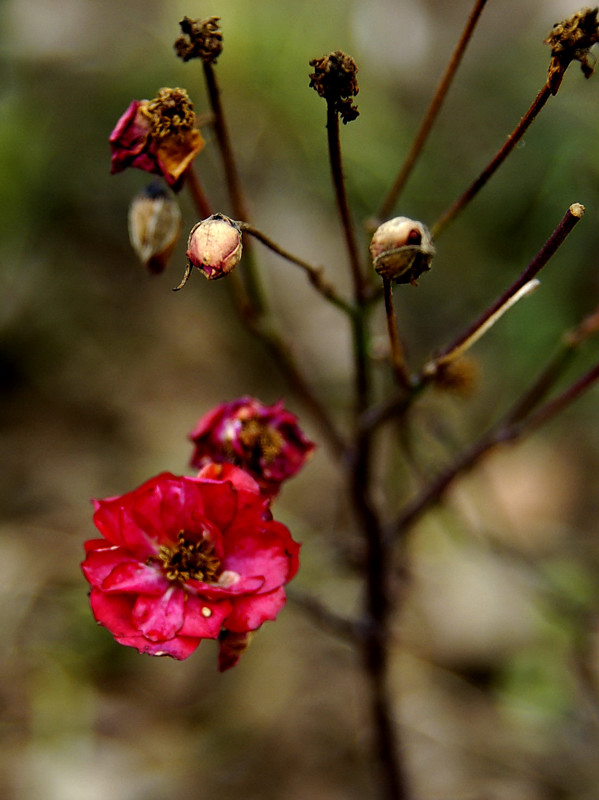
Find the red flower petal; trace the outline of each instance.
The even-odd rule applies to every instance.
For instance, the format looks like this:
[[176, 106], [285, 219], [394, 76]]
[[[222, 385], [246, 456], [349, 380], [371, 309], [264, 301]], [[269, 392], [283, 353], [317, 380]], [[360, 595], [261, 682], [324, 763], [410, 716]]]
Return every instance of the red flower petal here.
[[240, 598], [234, 601], [233, 610], [226, 620], [225, 624], [227, 629], [238, 633], [256, 630], [266, 621], [274, 620], [285, 604], [286, 598], [284, 590], [280, 588], [268, 594]]
[[160, 597], [140, 596], [136, 600], [132, 614], [132, 621], [140, 632], [151, 641], [162, 641], [174, 638], [182, 626], [184, 617], [184, 594], [181, 588], [172, 586]]
[[226, 601], [220, 602], [207, 601], [187, 595], [185, 606], [184, 623], [178, 635], [199, 638], [209, 638], [214, 639], [218, 637], [223, 621], [231, 611], [231, 603]]

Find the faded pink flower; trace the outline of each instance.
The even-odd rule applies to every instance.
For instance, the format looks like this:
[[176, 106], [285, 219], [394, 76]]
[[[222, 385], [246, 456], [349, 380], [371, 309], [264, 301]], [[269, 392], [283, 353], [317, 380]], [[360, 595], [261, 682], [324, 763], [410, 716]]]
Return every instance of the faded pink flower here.
[[284, 409], [282, 400], [269, 407], [252, 397], [243, 397], [228, 403], [221, 404], [201, 418], [188, 438], [196, 445], [190, 465], [198, 469], [208, 462], [232, 463], [248, 472], [258, 482], [264, 495], [272, 498], [278, 493], [281, 483], [296, 474], [316, 447], [299, 428], [295, 415]]
[[204, 146], [204, 140], [199, 130], [195, 129], [195, 116], [192, 105], [185, 91], [181, 89], [161, 89], [154, 100], [133, 100], [118, 122], [109, 138], [111, 150], [111, 173], [118, 173], [131, 166], [164, 177], [170, 186], [177, 191], [182, 187], [184, 172]]
[[179, 477], [165, 472], [130, 492], [121, 496], [95, 501], [94, 523], [104, 538], [88, 540], [82, 569], [91, 586], [90, 602], [95, 619], [110, 630], [118, 643], [136, 648], [141, 653], [185, 659], [197, 648], [202, 639], [221, 639], [220, 669], [226, 669], [235, 664], [248, 642], [249, 635], [266, 621], [275, 619], [285, 602], [284, 585], [297, 573], [299, 547], [283, 524], [274, 521], [255, 481], [246, 473], [231, 465], [209, 464], [195, 477]]

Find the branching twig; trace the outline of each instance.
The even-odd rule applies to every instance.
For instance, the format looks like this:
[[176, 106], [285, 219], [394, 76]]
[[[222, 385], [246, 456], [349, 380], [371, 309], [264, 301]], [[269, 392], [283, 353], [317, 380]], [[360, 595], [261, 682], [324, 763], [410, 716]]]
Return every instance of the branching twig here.
[[379, 218], [384, 219], [389, 216], [401, 193], [425, 144], [450, 87], [479, 18], [487, 0], [476, 0], [472, 11], [463, 32], [440, 82], [410, 149], [400, 170], [379, 211]]
[[556, 397], [542, 406], [523, 420], [519, 415], [519, 401], [495, 427], [470, 448], [464, 451], [451, 466], [444, 471], [433, 481], [411, 502], [406, 505], [398, 517], [388, 529], [387, 536], [390, 540], [402, 536], [432, 507], [441, 501], [447, 490], [456, 478], [469, 471], [497, 446], [521, 439], [552, 419], [577, 399], [583, 393], [599, 380], [599, 363]]
[[577, 223], [581, 220], [585, 210], [581, 204], [575, 202], [569, 208], [560, 222], [544, 245], [513, 284], [498, 298], [454, 341], [433, 358], [425, 368], [424, 375], [434, 375], [435, 367], [450, 360], [454, 354], [460, 355], [465, 349], [465, 345], [475, 342], [480, 333], [488, 329], [489, 320], [495, 320], [502, 310], [509, 308], [512, 300], [538, 273], [547, 263], [564, 241]]
[[291, 263], [295, 264], [300, 267], [306, 272], [311, 283], [324, 297], [350, 316], [354, 315], [354, 309], [348, 303], [338, 296], [333, 286], [323, 279], [322, 268], [315, 266], [284, 249], [254, 226], [246, 222], [238, 222], [240, 230], [253, 236], [274, 252]]

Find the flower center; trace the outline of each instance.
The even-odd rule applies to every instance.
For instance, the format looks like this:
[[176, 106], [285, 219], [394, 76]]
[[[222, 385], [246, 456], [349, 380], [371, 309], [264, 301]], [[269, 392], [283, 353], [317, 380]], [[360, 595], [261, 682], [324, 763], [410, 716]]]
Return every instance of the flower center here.
[[220, 561], [216, 555], [213, 543], [205, 539], [198, 541], [191, 541], [186, 538], [185, 531], [180, 531], [178, 535], [178, 541], [175, 548], [164, 545], [160, 547], [158, 557], [164, 568], [167, 579], [171, 581], [184, 582], [191, 579], [209, 583], [216, 583], [222, 571]]
[[242, 428], [239, 434], [239, 440], [244, 449], [250, 452], [252, 457], [257, 461], [262, 457], [267, 463], [271, 463], [282, 451], [284, 444], [284, 438], [281, 433], [277, 430], [255, 418], [242, 421]]
[[157, 139], [172, 135], [184, 136], [193, 128], [195, 121], [193, 106], [185, 90], [178, 88], [172, 89], [166, 88], [159, 91], [157, 97], [141, 107], [141, 112], [152, 122], [152, 135]]

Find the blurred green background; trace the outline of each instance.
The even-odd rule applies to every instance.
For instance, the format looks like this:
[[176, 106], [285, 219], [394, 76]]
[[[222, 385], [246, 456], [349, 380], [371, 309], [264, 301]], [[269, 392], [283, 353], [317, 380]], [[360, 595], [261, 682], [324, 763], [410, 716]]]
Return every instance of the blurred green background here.
[[[200, 66], [176, 60], [172, 47], [181, 17], [221, 16], [225, 47], [217, 72], [254, 223], [296, 254], [322, 265], [342, 291], [349, 283], [330, 185], [323, 102], [308, 87], [309, 60], [342, 48], [359, 63], [359, 119], [342, 130], [345, 169], [354, 217], [359, 224], [378, 209], [471, 9], [468, 0], [350, 0], [184, 3], [174, 0], [5, 0], [0, 8], [1, 63], [0, 104], [0, 495], [0, 631], [0, 795], [7, 800], [147, 800], [236, 797], [246, 800], [354, 800], [375, 797], [364, 687], [354, 653], [309, 622], [291, 602], [275, 624], [265, 625], [237, 668], [222, 676], [216, 672], [216, 647], [208, 641], [185, 663], [145, 657], [118, 645], [92, 619], [80, 570], [83, 540], [94, 537], [89, 498], [124, 493], [159, 471], [187, 472], [190, 450], [186, 437], [200, 415], [221, 401], [252, 393], [269, 404], [282, 395], [314, 440], [319, 433], [270, 360], [236, 320], [225, 281], [210, 285], [196, 272], [183, 292], [172, 294], [185, 265], [185, 234], [166, 273], [150, 278], [137, 262], [127, 238], [127, 206], [149, 177], [137, 170], [110, 177], [108, 135], [132, 98], [152, 98], [161, 86], [185, 86], [201, 114], [207, 108]], [[597, 632], [599, 415], [596, 390], [519, 448], [497, 454], [458, 484], [444, 509], [429, 515], [413, 536], [413, 582], [406, 612], [398, 627], [394, 682], [410, 772], [421, 800], [596, 800], [599, 781], [599, 643]], [[397, 294], [399, 320], [413, 368], [458, 333], [526, 266], [573, 201], [587, 206], [584, 219], [541, 276], [543, 287], [513, 310], [474, 348], [481, 382], [470, 399], [427, 396], [413, 417], [414, 450], [423, 476], [432, 475], [506, 408], [553, 352], [561, 335], [599, 304], [598, 241], [599, 189], [599, 77], [586, 81], [575, 64], [533, 128], [492, 182], [441, 238], [432, 272]], [[542, 43], [553, 23], [579, 9], [567, 0], [489, 0], [445, 108], [396, 212], [432, 223], [495, 153], [543, 84], [550, 53]], [[339, 477], [324, 446], [308, 467], [285, 488], [274, 512], [303, 544], [303, 567], [295, 583], [346, 614], [360, 608], [360, 584], [337, 557], [338, 546], [352, 536]], [[335, 415], [345, 413], [349, 401], [350, 339], [344, 321], [313, 293], [300, 271], [260, 249], [264, 278], [276, 318], [313, 385]], [[215, 142], [208, 130], [208, 145], [196, 162], [214, 207], [230, 214]], [[397, 504], [415, 490], [419, 480], [399, 461], [385, 488]], [[598, 359], [599, 341], [583, 349], [570, 378]], [[184, 231], [197, 220], [183, 191]], [[375, 316], [375, 333], [383, 338], [384, 322]]]

